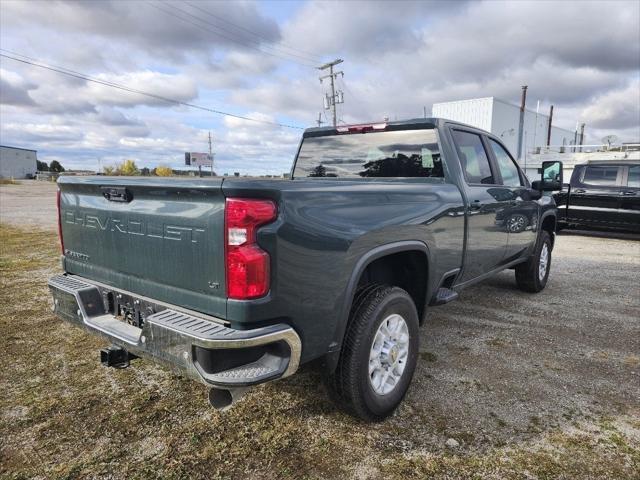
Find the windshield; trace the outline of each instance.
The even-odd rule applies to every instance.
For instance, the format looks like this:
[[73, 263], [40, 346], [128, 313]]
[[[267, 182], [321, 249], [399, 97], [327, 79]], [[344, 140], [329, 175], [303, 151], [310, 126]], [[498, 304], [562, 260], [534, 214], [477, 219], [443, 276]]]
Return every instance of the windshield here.
[[389, 177], [444, 177], [439, 149], [436, 129], [421, 129], [419, 130], [405, 130], [311, 137], [304, 138], [298, 155], [293, 177], [327, 177], [338, 178]]

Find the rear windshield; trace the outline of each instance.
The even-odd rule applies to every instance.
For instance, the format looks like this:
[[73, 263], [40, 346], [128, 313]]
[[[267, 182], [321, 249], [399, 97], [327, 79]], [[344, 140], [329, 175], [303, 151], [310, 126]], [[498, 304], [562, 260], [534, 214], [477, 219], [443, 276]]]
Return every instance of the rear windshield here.
[[298, 156], [293, 177], [327, 177], [338, 178], [389, 177], [444, 177], [436, 129], [421, 129], [347, 134], [304, 138]]

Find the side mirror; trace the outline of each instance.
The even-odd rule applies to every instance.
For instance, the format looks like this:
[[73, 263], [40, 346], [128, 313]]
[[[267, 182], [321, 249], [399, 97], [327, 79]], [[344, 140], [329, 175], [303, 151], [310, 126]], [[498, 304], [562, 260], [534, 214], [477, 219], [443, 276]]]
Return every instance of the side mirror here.
[[532, 182], [532, 187], [540, 191], [558, 191], [562, 189], [563, 181], [563, 164], [559, 161], [546, 161], [542, 163], [541, 180]]

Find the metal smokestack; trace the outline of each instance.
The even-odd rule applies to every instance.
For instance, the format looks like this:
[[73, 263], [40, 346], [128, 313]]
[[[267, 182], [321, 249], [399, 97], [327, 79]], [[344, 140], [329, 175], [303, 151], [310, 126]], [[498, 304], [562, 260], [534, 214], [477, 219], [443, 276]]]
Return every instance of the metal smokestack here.
[[554, 106], [552, 104], [550, 107], [550, 111], [548, 123], [547, 142], [547, 147], [550, 147], [551, 133]]
[[522, 88], [522, 92], [520, 112], [519, 126], [518, 139], [518, 145], [517, 156], [519, 160], [522, 155], [522, 150], [524, 127], [524, 117], [525, 113], [526, 97], [528, 86], [524, 85]]

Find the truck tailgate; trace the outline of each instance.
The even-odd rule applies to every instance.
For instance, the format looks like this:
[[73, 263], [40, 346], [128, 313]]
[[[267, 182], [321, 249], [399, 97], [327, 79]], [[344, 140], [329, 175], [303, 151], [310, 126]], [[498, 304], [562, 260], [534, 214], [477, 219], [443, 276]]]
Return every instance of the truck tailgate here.
[[225, 274], [223, 237], [225, 200], [221, 190], [222, 178], [198, 179], [111, 177], [63, 177], [59, 179], [62, 236], [64, 241], [66, 271], [137, 294], [223, 318], [226, 314]]

